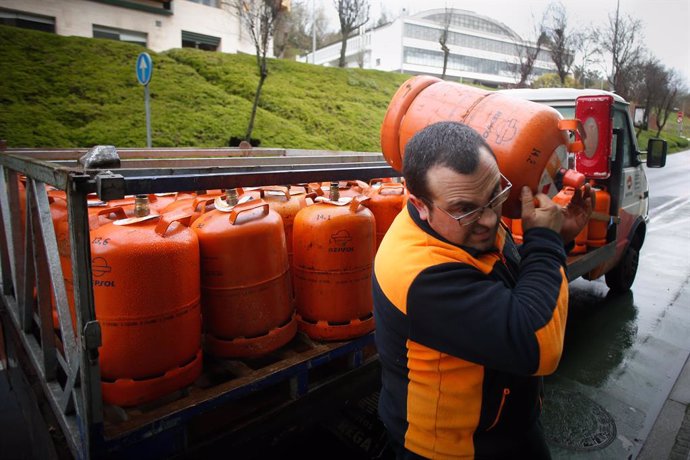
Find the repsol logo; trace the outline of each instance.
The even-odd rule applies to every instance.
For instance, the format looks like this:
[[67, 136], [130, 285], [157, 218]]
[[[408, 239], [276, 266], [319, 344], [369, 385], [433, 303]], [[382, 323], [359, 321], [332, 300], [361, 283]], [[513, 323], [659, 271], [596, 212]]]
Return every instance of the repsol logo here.
[[94, 280], [94, 286], [97, 287], [115, 287], [115, 281], [109, 280]]
[[330, 253], [338, 253], [353, 252], [355, 248], [351, 247], [332, 247], [327, 251]]

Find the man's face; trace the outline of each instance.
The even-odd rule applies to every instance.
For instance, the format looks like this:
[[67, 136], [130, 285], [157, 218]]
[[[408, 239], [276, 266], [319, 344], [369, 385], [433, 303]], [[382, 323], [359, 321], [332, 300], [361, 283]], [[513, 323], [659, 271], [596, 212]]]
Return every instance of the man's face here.
[[483, 251], [489, 250], [494, 244], [501, 213], [501, 205], [494, 209], [485, 209], [477, 221], [465, 226], [450, 216], [458, 216], [485, 205], [500, 191], [500, 173], [495, 160], [486, 149], [482, 146], [478, 168], [471, 174], [462, 174], [454, 171], [446, 166], [436, 166], [427, 171], [427, 183], [432, 205], [430, 206], [415, 197], [410, 198], [424, 220], [440, 235], [452, 243]]

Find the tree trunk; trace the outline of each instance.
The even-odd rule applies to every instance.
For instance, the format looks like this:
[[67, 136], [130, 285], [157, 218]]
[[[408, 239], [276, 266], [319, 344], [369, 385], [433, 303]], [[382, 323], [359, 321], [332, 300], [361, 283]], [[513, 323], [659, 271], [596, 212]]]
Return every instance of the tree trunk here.
[[341, 48], [340, 53], [339, 64], [338, 64], [340, 68], [344, 68], [346, 63], [345, 59], [347, 44], [347, 36], [345, 33], [341, 42]]
[[443, 62], [443, 69], [441, 79], [445, 79], [446, 75], [448, 58], [449, 58], [449, 53], [450, 51], [448, 47], [443, 42], [442, 47], [444, 57]]
[[267, 76], [267, 72], [262, 70], [260, 77], [255, 96], [252, 109], [248, 126], [245, 138], [246, 142], [250, 142], [251, 137], [253, 130], [256, 113], [258, 108], [258, 104], [263, 84]]

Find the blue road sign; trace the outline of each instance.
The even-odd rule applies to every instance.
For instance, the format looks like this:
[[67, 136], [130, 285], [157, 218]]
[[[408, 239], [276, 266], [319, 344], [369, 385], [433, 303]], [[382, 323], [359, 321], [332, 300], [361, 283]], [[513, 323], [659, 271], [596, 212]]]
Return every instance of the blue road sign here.
[[137, 78], [140, 84], [144, 85], [148, 85], [150, 81], [152, 74], [153, 67], [152, 60], [148, 53], [143, 52], [138, 55], [136, 63], [136, 72]]

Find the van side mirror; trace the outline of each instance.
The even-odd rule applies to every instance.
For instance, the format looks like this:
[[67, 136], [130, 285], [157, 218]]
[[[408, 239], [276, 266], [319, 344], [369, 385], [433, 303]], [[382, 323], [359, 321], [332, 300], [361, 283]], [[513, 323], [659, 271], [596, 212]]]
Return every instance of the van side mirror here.
[[668, 146], [667, 141], [657, 138], [649, 139], [647, 150], [647, 167], [654, 168], [660, 168], [665, 166], [666, 159]]

